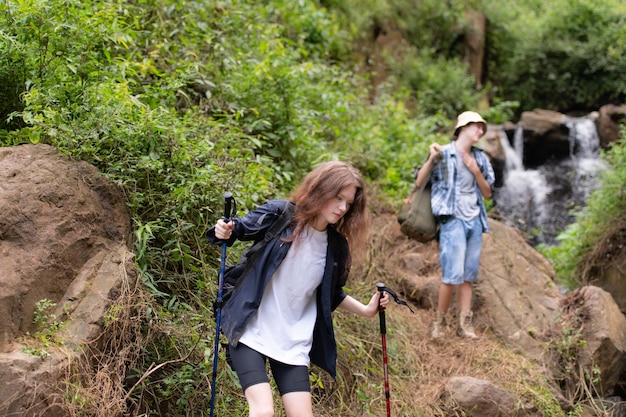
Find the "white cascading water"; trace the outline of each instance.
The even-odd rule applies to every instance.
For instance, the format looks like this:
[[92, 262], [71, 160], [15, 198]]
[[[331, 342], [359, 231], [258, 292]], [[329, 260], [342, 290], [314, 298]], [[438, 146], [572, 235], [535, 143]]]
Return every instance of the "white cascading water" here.
[[591, 191], [597, 187], [597, 176], [599, 171], [607, 168], [603, 161], [599, 157], [600, 148], [599, 143], [599, 139], [595, 124], [591, 119], [585, 118], [578, 119], [570, 119], [567, 124], [570, 129], [569, 139], [570, 145], [570, 157], [575, 163], [575, 176], [573, 185], [582, 200], [586, 201]]
[[567, 227], [574, 219], [572, 210], [583, 206], [590, 192], [597, 187], [597, 177], [599, 170], [606, 168], [599, 158], [599, 140], [594, 122], [587, 118], [570, 118], [567, 123], [570, 130], [570, 156], [560, 161], [552, 161], [536, 169], [525, 169], [523, 162], [523, 132], [521, 127], [515, 131], [513, 147], [503, 130], [501, 137], [501, 141], [506, 157], [503, 186], [495, 190], [496, 207], [507, 223], [515, 226], [527, 232], [532, 244], [554, 244], [557, 235]]

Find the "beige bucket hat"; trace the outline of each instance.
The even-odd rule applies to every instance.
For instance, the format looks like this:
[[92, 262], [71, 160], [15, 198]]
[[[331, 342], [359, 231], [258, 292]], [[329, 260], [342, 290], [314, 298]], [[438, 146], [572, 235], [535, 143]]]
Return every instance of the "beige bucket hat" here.
[[487, 130], [487, 123], [478, 113], [471, 111], [466, 111], [457, 116], [457, 121], [454, 132], [454, 136], [457, 137], [461, 128], [471, 123], [482, 123], [484, 127], [484, 134]]

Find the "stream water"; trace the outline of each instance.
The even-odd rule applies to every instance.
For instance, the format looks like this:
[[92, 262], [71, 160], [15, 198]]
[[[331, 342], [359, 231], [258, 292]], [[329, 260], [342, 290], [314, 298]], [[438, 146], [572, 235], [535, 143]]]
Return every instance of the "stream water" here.
[[520, 127], [515, 132], [512, 145], [503, 130], [500, 139], [505, 150], [506, 160], [503, 185], [495, 190], [494, 199], [499, 214], [503, 216], [506, 223], [513, 225], [528, 233], [528, 239], [531, 244], [554, 244], [559, 233], [574, 221], [574, 212], [584, 206], [589, 195], [598, 185], [598, 173], [606, 167], [599, 157], [599, 139], [594, 122], [587, 118], [569, 118], [567, 124], [570, 130], [569, 139], [569, 156], [560, 159], [552, 158], [542, 165], [532, 169], [526, 169], [523, 161], [524, 149], [523, 131]]

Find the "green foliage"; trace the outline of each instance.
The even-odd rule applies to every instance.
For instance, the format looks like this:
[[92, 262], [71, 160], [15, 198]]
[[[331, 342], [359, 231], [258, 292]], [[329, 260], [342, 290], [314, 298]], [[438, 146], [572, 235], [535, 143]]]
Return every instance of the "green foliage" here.
[[410, 52], [404, 55], [404, 60], [396, 64], [396, 77], [402, 80], [415, 95], [419, 111], [424, 114], [440, 114], [452, 120], [459, 114], [467, 109], [476, 108], [480, 98], [479, 94], [474, 90], [475, 78], [469, 75], [466, 65], [461, 65], [458, 61], [438, 56], [429, 51], [421, 50], [418, 57], [414, 57]]
[[345, 14], [349, 20], [355, 22], [362, 37], [367, 37], [364, 43], [374, 41], [379, 32], [397, 30], [402, 33], [406, 42], [393, 47], [401, 49], [393, 56], [386, 56], [384, 64], [394, 76], [395, 90], [406, 90], [411, 94], [415, 113], [420, 115], [439, 114], [452, 119], [459, 113], [469, 108], [476, 108], [481, 96], [474, 88], [476, 84], [475, 78], [469, 75], [467, 64], [462, 60], [463, 54], [461, 40], [465, 19], [462, 2], [452, 2], [444, 6], [437, 0], [432, 0], [416, 2], [404, 0], [391, 0], [386, 2], [372, 1], [349, 1], [338, 4], [331, 3]]
[[57, 322], [57, 318], [55, 314], [51, 312], [56, 306], [57, 304], [47, 299], [43, 299], [36, 302], [35, 309], [35, 313], [33, 318], [33, 322], [40, 331], [46, 333], [53, 333], [60, 328], [60, 323]]
[[447, 141], [437, 133], [444, 126], [449, 128], [450, 122], [441, 116], [434, 116], [418, 118], [411, 118], [410, 112], [402, 102], [390, 97], [382, 97], [378, 103], [367, 111], [355, 116], [351, 126], [339, 136], [336, 143], [339, 149], [343, 149], [343, 156], [354, 163], [368, 178], [373, 179], [384, 189], [386, 194], [397, 199], [408, 195], [413, 182], [414, 170], [424, 161], [428, 154], [428, 147], [432, 141]]
[[409, 44], [420, 49], [432, 50], [447, 57], [457, 43], [461, 28], [464, 23], [464, 18], [463, 14], [464, 2], [451, 2], [443, 3], [438, 0], [429, 0], [416, 2], [409, 0], [390, 0], [386, 1], [368, 0], [326, 0], [322, 2], [330, 7], [340, 11], [347, 16], [348, 21], [355, 23], [357, 34], [363, 37], [376, 29], [389, 28], [397, 28], [406, 34], [406, 38]]
[[519, 102], [515, 101], [510, 101], [498, 99], [494, 99], [492, 105], [486, 110], [481, 112], [484, 118], [491, 124], [497, 125], [498, 124], [504, 124], [505, 122], [513, 120], [515, 112], [519, 107]]
[[61, 343], [57, 336], [58, 331], [63, 328], [63, 324], [57, 320], [57, 316], [52, 312], [57, 304], [47, 299], [41, 299], [36, 302], [33, 320], [37, 330], [33, 335], [35, 345], [26, 347], [24, 351], [30, 354], [42, 357], [48, 356], [47, 348], [56, 343]]
[[321, 0], [320, 3], [332, 10], [334, 10], [346, 16], [346, 21], [350, 22], [354, 25], [355, 36], [362, 37], [372, 29], [372, 27], [382, 21], [386, 21], [391, 20], [395, 12], [395, 8], [391, 1], [363, 0]]
[[269, 19], [279, 23], [283, 36], [298, 45], [306, 58], [322, 59], [326, 61], [344, 61], [349, 55], [350, 46], [355, 29], [348, 20], [337, 14], [329, 13], [326, 9], [318, 7], [314, 2], [281, 0], [272, 2], [267, 9], [269, 15], [275, 16]]
[[626, 10], [623, 2], [615, 0], [596, 1], [588, 0], [541, 2], [532, 1], [519, 2], [514, 6], [508, 3], [488, 3], [489, 7], [484, 9], [494, 26], [489, 35], [490, 53], [488, 67], [499, 69], [490, 73], [491, 82], [499, 86], [503, 98], [520, 101], [522, 109], [543, 108], [564, 111], [575, 109], [588, 109], [608, 102], [623, 101], [626, 96], [626, 89], [621, 79], [626, 57]]

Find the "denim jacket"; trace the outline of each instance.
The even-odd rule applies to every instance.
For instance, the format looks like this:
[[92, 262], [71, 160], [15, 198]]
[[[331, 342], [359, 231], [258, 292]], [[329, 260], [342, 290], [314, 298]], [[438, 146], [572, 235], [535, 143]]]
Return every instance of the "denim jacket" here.
[[[460, 157], [457, 158], [457, 152], [453, 142], [442, 147], [442, 159], [434, 166], [430, 179], [432, 182], [431, 199], [431, 203], [433, 214], [437, 217], [454, 215], [456, 206], [458, 183], [457, 164], [463, 163]], [[475, 147], [471, 147], [471, 151], [476, 160], [482, 174], [489, 185], [493, 188], [495, 177], [493, 169], [488, 157], [483, 151]], [[483, 232], [489, 232], [487, 216], [481, 191], [476, 184], [477, 201], [480, 209], [480, 220], [483, 228]]]
[[[317, 319], [314, 327], [313, 342], [310, 354], [311, 362], [328, 372], [334, 379], [336, 376], [336, 366], [337, 350], [331, 314], [347, 295], [343, 290], [349, 273], [350, 258], [347, 240], [330, 224], [328, 228], [328, 244], [323, 279], [316, 292], [317, 304]], [[278, 236], [269, 242], [252, 269], [222, 308], [222, 330], [231, 345], [236, 346], [248, 322], [256, 313], [261, 302], [265, 287], [284, 259], [292, 242], [284, 242]], [[248, 241], [261, 239], [285, 206], [284, 200], [271, 200], [242, 217], [234, 219], [233, 235], [226, 243], [229, 247], [237, 240]], [[211, 243], [218, 244], [223, 242], [215, 237], [213, 227], [206, 234]], [[288, 227], [281, 236], [288, 237], [293, 233], [293, 227]]]

